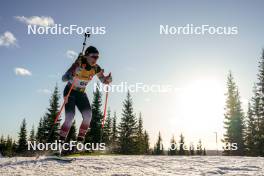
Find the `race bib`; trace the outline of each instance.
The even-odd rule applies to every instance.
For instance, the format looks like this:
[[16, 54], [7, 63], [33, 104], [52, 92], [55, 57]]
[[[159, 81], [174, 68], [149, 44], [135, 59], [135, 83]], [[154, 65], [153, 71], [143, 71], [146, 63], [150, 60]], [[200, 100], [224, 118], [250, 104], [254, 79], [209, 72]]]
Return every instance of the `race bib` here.
[[77, 67], [75, 74], [76, 72], [76, 78], [78, 78], [75, 83], [75, 87], [80, 88], [85, 88], [89, 82], [91, 79], [92, 81], [93, 76], [95, 75], [95, 71], [92, 69], [88, 71], [86, 69], [79, 67], [78, 69]]

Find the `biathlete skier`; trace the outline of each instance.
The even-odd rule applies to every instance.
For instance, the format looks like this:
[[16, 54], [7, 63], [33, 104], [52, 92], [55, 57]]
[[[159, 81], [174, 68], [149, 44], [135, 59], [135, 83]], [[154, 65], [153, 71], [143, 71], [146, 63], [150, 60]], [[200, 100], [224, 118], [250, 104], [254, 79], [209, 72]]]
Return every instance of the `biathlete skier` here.
[[[81, 113], [83, 120], [80, 127], [77, 140], [83, 142], [91, 121], [92, 117], [92, 112], [90, 104], [86, 92], [85, 94], [85, 89], [90, 80], [96, 75], [102, 83], [107, 84], [112, 83], [112, 78], [111, 74], [104, 76], [104, 71], [97, 63], [99, 56], [99, 51], [94, 46], [89, 46], [85, 51], [84, 55], [80, 54], [76, 60], [72, 65], [62, 77], [63, 82], [68, 82], [65, 88], [63, 93], [66, 104], [65, 105], [65, 121], [61, 127], [60, 134], [60, 140], [65, 141], [72, 125], [73, 120], [75, 115], [75, 105]], [[67, 99], [67, 95], [69, 91], [72, 84], [74, 84], [71, 92]]]

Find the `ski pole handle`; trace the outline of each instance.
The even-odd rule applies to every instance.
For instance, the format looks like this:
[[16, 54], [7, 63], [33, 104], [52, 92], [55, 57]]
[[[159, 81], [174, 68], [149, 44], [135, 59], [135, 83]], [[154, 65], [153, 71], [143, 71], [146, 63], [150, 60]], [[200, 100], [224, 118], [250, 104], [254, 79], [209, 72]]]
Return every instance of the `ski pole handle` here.
[[81, 53], [83, 54], [85, 46], [86, 46], [86, 42], [87, 36], [89, 38], [90, 37], [90, 33], [89, 32], [85, 32], [84, 35], [85, 36], [83, 44], [82, 52]]

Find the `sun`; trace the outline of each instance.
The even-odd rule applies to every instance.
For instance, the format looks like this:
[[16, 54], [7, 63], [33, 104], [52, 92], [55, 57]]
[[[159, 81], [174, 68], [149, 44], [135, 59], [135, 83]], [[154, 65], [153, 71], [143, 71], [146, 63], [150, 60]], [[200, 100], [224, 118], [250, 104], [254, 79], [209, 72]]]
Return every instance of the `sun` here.
[[224, 92], [221, 84], [215, 80], [209, 80], [203, 79], [205, 80], [196, 80], [188, 86], [186, 88], [183, 93], [182, 99], [181, 99], [184, 110], [186, 108], [191, 108], [192, 110], [193, 111], [189, 114], [192, 115], [200, 115], [205, 116], [209, 118], [213, 118], [212, 115], [216, 114], [217, 111], [218, 113], [219, 107], [222, 108], [222, 104], [224, 100]]
[[177, 125], [181, 128], [181, 130], [186, 132], [190, 134], [190, 136], [212, 134], [223, 126], [223, 118], [225, 98], [225, 92], [224, 85], [219, 81], [215, 79], [196, 79], [188, 84], [181, 90], [176, 98], [176, 103], [175, 107], [176, 107], [175, 111], [177, 112], [175, 121], [177, 121]]

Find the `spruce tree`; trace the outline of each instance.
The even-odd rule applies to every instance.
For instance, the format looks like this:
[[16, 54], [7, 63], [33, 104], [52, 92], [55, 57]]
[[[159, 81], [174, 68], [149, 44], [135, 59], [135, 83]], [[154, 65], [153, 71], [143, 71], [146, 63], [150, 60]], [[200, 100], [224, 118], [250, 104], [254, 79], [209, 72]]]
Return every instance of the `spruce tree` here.
[[111, 141], [111, 148], [113, 149], [110, 149], [114, 152], [117, 152], [118, 144], [118, 137], [117, 124], [116, 120], [117, 120], [116, 112], [114, 112], [113, 120], [111, 121], [113, 121], [112, 124], [112, 128], [111, 132], [112, 130]]
[[203, 148], [201, 139], [199, 139], [196, 150], [196, 155], [202, 155], [203, 153]]
[[195, 155], [195, 149], [193, 148], [195, 148], [193, 143], [191, 143], [189, 149], [189, 154], [191, 155]]
[[101, 135], [102, 129], [101, 131], [102, 126], [102, 122], [103, 116], [101, 109], [102, 103], [102, 95], [98, 88], [97, 88], [93, 94], [92, 111], [92, 119], [90, 125], [90, 131], [86, 134], [86, 138], [85, 140], [86, 142], [99, 143], [101, 139]]
[[177, 153], [177, 146], [176, 141], [174, 135], [173, 135], [170, 141], [170, 144], [169, 153], [167, 154], [172, 155], [176, 155]]
[[139, 154], [143, 154], [144, 152], [144, 137], [143, 124], [142, 115], [140, 112], [137, 126], [137, 136], [136, 138], [137, 152], [135, 153]]
[[255, 99], [258, 101], [259, 105], [259, 106], [256, 113], [257, 119], [257, 140], [256, 138], [257, 146], [258, 150], [257, 155], [262, 156], [264, 156], [264, 49], [262, 49], [262, 54], [260, 59], [258, 69], [259, 67], [258, 75], [257, 73], [258, 80], [256, 84], [257, 86], [257, 93]]
[[235, 154], [236, 155], [240, 155], [240, 156], [245, 154], [245, 123], [244, 114], [242, 108], [242, 104], [240, 100], [240, 97], [239, 92], [237, 87], [235, 96], [236, 98], [236, 111], [235, 118], [236, 121], [235, 126], [236, 135], [235, 133], [236, 142], [234, 143], [237, 143], [238, 149], [233, 152], [231, 152]]
[[16, 141], [11, 138], [10, 137], [11, 142], [10, 140], [11, 150], [10, 148], [12, 155], [13, 157], [15, 155], [15, 151], [17, 151], [17, 146], [18, 148]]
[[227, 79], [227, 91], [226, 95], [227, 99], [226, 98], [225, 115], [225, 121], [224, 121], [226, 132], [224, 136], [224, 140], [223, 141], [228, 145], [233, 144], [231, 143], [236, 143], [238, 147], [238, 150], [226, 150], [225, 149], [224, 154], [229, 155], [243, 155], [244, 153], [244, 120], [238, 89], [234, 81], [234, 79], [231, 73], [232, 72], [230, 72]]
[[119, 152], [123, 154], [135, 154], [136, 152], [136, 141], [137, 127], [137, 123], [133, 110], [132, 99], [130, 94], [128, 91], [127, 96], [123, 103], [122, 116], [121, 121], [118, 127], [119, 135], [118, 142], [119, 140]]
[[154, 147], [154, 154], [157, 155], [163, 155], [164, 153], [164, 147], [163, 147], [161, 134], [159, 131], [158, 138], [158, 139]]
[[180, 135], [179, 146], [179, 155], [185, 155], [186, 153], [184, 146], [185, 146], [185, 142], [183, 134]]
[[[25, 154], [27, 150], [27, 136], [26, 121], [24, 118], [20, 127], [20, 129], [18, 143], [17, 153], [20, 154]], [[12, 138], [10, 144], [12, 147]]]
[[207, 155], [206, 150], [206, 148], [203, 149], [203, 154], [204, 156]]
[[150, 152], [149, 138], [149, 136], [146, 130], [144, 132], [144, 154], [149, 154]]
[[254, 84], [253, 91], [253, 96], [251, 101], [252, 103], [252, 110], [254, 122], [255, 130], [256, 130], [256, 134], [253, 140], [255, 145], [255, 150], [253, 155], [256, 156], [260, 156], [261, 150], [259, 147], [260, 147], [260, 135], [261, 137], [260, 130], [260, 111], [261, 111], [259, 91], [257, 90], [257, 86], [258, 85]]
[[112, 125], [111, 112], [109, 108], [108, 107], [107, 116], [103, 130], [102, 142], [103, 142], [108, 146], [110, 145], [111, 141], [112, 129]]
[[[15, 151], [14, 144], [12, 139], [8, 134], [6, 142], [4, 155], [10, 157], [12, 157], [14, 155]], [[24, 150], [23, 151], [19, 150], [21, 151], [18, 151], [19, 148], [17, 148], [16, 151], [19, 152], [25, 152], [25, 150], [24, 146], [21, 148], [20, 149]], [[20, 154], [22, 153], [18, 153]]]
[[1, 135], [0, 142], [0, 144], [5, 144], [5, 139], [3, 135]]
[[246, 150], [246, 154], [250, 156], [255, 156], [257, 152], [258, 149], [256, 147], [256, 137], [257, 133], [256, 120], [255, 120], [252, 107], [250, 103], [248, 103], [248, 110], [246, 118], [246, 125], [245, 140]]
[[[28, 141], [31, 141], [32, 143], [36, 141], [36, 139], [34, 126], [33, 124], [30, 132]], [[29, 154], [31, 154], [31, 157], [35, 152], [35, 151], [31, 149], [29, 152], [28, 150]]]
[[45, 139], [45, 134], [44, 123], [43, 118], [40, 118], [40, 119], [37, 130], [36, 137], [36, 141], [39, 142], [39, 143], [44, 141]]
[[51, 124], [48, 114], [46, 113], [43, 118], [43, 125], [42, 123], [43, 129], [43, 134], [44, 134], [43, 138], [43, 142], [52, 142], [52, 139], [54, 135], [52, 134], [55, 134], [51, 132], [54, 131], [53, 126], [53, 124]]
[[59, 100], [60, 94], [59, 96], [58, 86], [56, 85], [50, 100], [50, 104], [47, 113], [45, 114], [44, 121], [44, 126], [46, 137], [46, 141], [49, 142], [53, 142], [58, 139], [59, 135], [60, 119], [54, 124], [55, 119], [59, 111]]
[[33, 141], [32, 142], [36, 140], [35, 132], [34, 125], [33, 125], [31, 130], [30, 133], [29, 137], [29, 141]]
[[3, 157], [5, 150], [5, 143], [6, 145], [5, 139], [3, 135], [1, 135], [0, 142], [0, 157], [2, 155]]

